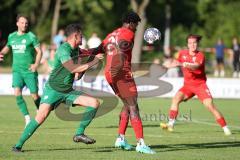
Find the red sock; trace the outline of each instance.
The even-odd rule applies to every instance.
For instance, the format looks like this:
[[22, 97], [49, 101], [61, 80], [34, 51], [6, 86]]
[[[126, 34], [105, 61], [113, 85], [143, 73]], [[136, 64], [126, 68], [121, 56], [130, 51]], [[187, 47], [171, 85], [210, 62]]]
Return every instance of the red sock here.
[[139, 117], [135, 117], [131, 119], [131, 124], [134, 130], [136, 138], [137, 139], [143, 138], [143, 128], [141, 119]]
[[118, 133], [124, 135], [125, 135], [126, 130], [128, 125], [129, 118], [129, 114], [125, 112], [121, 112], [120, 117], [119, 124], [119, 128]]
[[170, 110], [169, 113], [169, 118], [172, 119], [176, 119], [177, 115], [178, 115], [178, 111], [174, 110]]
[[217, 119], [217, 123], [222, 127], [225, 127], [226, 126], [226, 122], [224, 118], [225, 117], [220, 117], [222, 118]]

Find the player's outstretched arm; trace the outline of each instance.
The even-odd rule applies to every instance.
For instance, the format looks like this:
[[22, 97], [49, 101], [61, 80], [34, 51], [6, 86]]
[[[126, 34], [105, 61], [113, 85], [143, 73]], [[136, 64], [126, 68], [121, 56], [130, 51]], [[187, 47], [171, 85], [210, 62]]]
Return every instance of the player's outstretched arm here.
[[83, 49], [79, 48], [79, 54], [83, 56], [90, 56], [94, 55], [92, 56], [99, 54], [104, 53], [103, 45], [101, 43], [98, 47], [94, 48], [87, 49]]
[[90, 68], [98, 63], [100, 59], [103, 59], [103, 54], [97, 54], [93, 60], [94, 61], [88, 62], [89, 63], [78, 65], [80, 64], [74, 64], [73, 60], [71, 59], [63, 63], [63, 66], [67, 69], [72, 73], [76, 73], [83, 72]]
[[178, 61], [174, 59], [172, 62], [167, 63], [163, 64], [164, 67], [169, 68], [173, 68], [177, 67], [182, 66], [182, 65], [183, 64]]
[[193, 70], [197, 69], [202, 65], [198, 63], [193, 63], [185, 62], [181, 64], [183, 65], [182, 66], [186, 68], [192, 69]]

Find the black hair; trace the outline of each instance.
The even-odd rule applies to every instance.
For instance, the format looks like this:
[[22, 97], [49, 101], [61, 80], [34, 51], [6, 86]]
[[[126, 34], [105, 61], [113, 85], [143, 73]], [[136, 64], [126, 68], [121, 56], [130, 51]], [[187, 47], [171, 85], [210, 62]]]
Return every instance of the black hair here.
[[67, 37], [76, 32], [81, 32], [82, 29], [80, 24], [76, 23], [72, 24], [70, 24], [66, 27], [65, 32], [65, 33]]
[[25, 15], [21, 14], [18, 14], [16, 18], [17, 23], [18, 21], [21, 17], [22, 17], [28, 20], [26, 21], [29, 21], [29, 18]]
[[141, 19], [138, 14], [132, 11], [125, 13], [122, 18], [122, 22], [125, 23], [132, 23], [130, 22], [134, 23], [137, 23], [141, 21]]

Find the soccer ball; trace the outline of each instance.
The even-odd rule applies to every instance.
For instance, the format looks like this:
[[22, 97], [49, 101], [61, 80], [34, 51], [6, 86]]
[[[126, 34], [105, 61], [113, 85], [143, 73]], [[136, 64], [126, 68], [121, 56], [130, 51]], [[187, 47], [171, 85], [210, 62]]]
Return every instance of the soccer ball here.
[[147, 43], [151, 44], [155, 42], [156, 40], [160, 40], [161, 38], [161, 32], [156, 28], [149, 28], [145, 30], [144, 35], [144, 39]]

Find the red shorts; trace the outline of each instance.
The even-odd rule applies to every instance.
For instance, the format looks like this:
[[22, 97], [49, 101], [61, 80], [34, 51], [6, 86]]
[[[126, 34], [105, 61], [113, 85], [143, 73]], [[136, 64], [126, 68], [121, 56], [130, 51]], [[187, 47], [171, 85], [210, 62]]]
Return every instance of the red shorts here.
[[117, 80], [111, 79], [110, 80], [108, 76], [107, 80], [109, 84], [113, 90], [115, 94], [121, 98], [136, 97], [138, 95], [136, 85], [134, 79], [123, 79]]
[[188, 85], [184, 84], [184, 85], [179, 91], [183, 93], [186, 97], [187, 95], [187, 99], [189, 99], [193, 97], [195, 95], [197, 96], [199, 100], [203, 102], [203, 100], [208, 98], [212, 98], [211, 94], [206, 84], [207, 83], [201, 83], [203, 84], [195, 85]]

